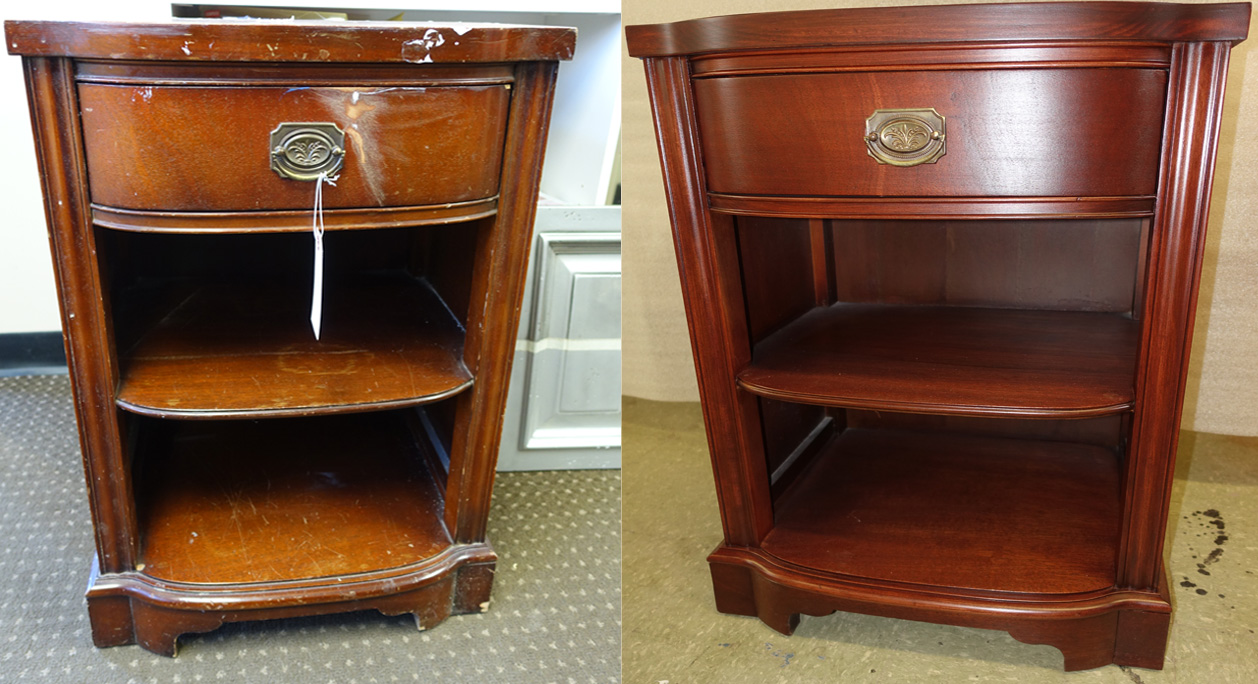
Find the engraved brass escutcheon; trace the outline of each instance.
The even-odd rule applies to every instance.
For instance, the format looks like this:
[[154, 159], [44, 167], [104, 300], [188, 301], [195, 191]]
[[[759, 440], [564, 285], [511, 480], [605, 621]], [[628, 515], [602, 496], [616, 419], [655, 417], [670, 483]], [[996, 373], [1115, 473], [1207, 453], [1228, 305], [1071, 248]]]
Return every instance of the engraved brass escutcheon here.
[[867, 119], [865, 137], [869, 155], [880, 163], [904, 167], [937, 162], [946, 152], [945, 118], [932, 108], [919, 109], [895, 109], [877, 110]]
[[282, 177], [290, 180], [311, 181], [316, 180], [322, 175], [331, 176], [341, 169], [345, 155], [343, 131], [333, 123], [282, 123], [270, 133], [270, 154], [272, 170]]

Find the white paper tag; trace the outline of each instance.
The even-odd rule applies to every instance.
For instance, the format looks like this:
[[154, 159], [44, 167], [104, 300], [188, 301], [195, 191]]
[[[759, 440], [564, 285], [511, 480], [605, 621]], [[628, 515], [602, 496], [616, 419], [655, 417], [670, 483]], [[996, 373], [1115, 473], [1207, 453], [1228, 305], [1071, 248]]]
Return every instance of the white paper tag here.
[[335, 186], [335, 182], [339, 176], [330, 178], [321, 173], [316, 181], [312, 230], [314, 238], [314, 273], [312, 289], [310, 320], [315, 338], [319, 340], [321, 332], [323, 293], [324, 248], [323, 239], [324, 232], [323, 209], [323, 183]]

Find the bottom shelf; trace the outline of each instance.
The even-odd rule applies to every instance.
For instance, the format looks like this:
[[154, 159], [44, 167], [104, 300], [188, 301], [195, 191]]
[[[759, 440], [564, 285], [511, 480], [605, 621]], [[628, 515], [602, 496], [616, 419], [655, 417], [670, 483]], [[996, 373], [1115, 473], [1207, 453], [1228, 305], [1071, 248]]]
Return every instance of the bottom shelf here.
[[850, 429], [832, 439], [778, 505], [774, 528], [760, 544], [765, 552], [789, 563], [838, 576], [972, 590], [1037, 594], [1071, 594], [1113, 587], [1121, 513], [1119, 468], [1116, 456], [1108, 449], [1082, 444], [888, 430]]
[[434, 557], [453, 543], [443, 521], [444, 505], [440, 487], [401, 411], [308, 418], [255, 421], [148, 421], [144, 427], [151, 433], [142, 444], [138, 458], [144, 469], [139, 500], [142, 572], [150, 577], [185, 583], [255, 583], [347, 575], [402, 566]]

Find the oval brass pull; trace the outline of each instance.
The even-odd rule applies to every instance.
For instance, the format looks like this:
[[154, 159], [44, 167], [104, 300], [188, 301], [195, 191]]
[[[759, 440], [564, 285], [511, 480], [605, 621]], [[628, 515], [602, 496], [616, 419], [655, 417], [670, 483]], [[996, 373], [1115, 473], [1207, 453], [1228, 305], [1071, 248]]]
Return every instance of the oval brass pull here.
[[313, 181], [323, 175], [332, 176], [342, 168], [345, 153], [344, 144], [344, 132], [332, 123], [282, 123], [270, 133], [270, 154], [272, 170], [282, 177], [290, 180]]
[[880, 163], [904, 167], [937, 162], [946, 152], [945, 118], [932, 108], [921, 109], [899, 109], [877, 110], [867, 119], [865, 139], [869, 155]]

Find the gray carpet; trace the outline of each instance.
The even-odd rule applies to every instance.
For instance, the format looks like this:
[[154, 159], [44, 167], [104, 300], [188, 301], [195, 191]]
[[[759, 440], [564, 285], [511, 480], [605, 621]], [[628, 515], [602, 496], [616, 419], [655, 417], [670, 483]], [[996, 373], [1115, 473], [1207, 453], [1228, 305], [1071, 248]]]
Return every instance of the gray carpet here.
[[133, 646], [97, 650], [92, 644], [83, 595], [93, 545], [68, 378], [54, 375], [0, 378], [0, 682], [76, 682], [142, 684], [197, 682], [343, 684], [410, 681], [605, 684], [620, 681], [620, 471], [566, 471], [498, 474], [488, 532], [500, 557], [491, 607], [487, 613], [453, 617], [429, 631], [417, 632], [411, 618], [389, 618], [374, 612], [229, 625], [211, 634], [181, 637], [179, 656], [170, 660]]

